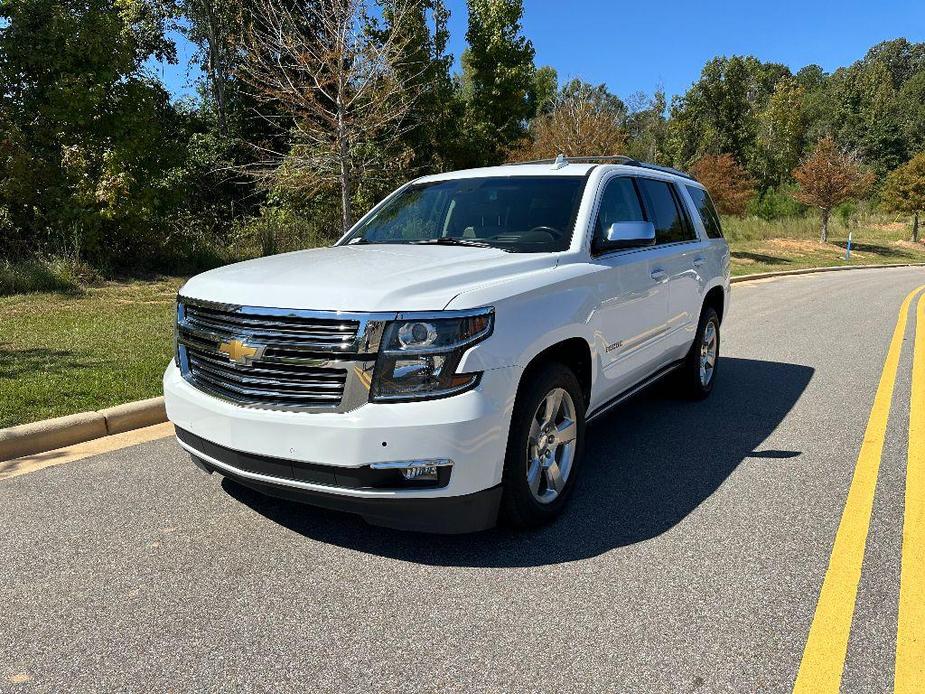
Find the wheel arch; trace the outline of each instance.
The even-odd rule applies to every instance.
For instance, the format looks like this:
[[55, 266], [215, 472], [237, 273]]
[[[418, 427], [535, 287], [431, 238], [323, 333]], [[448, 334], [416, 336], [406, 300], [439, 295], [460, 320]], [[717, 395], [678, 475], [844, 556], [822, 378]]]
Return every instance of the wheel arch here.
[[707, 307], [711, 307], [716, 311], [721, 324], [724, 318], [724, 313], [726, 306], [726, 295], [724, 287], [719, 283], [709, 289], [705, 294], [702, 306], [702, 310]]
[[575, 375], [582, 390], [586, 408], [590, 402], [593, 379], [593, 359], [591, 346], [584, 337], [574, 336], [562, 339], [546, 347], [535, 354], [527, 363], [521, 376], [518, 388], [518, 393], [531, 374], [549, 363], [559, 363], [570, 369]]

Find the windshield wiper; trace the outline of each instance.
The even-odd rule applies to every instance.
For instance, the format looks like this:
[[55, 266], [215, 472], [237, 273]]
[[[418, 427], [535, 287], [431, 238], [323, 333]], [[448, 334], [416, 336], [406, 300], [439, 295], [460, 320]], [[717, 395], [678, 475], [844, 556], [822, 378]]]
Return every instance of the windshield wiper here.
[[438, 237], [436, 238], [412, 242], [417, 245], [440, 245], [463, 246], [469, 247], [492, 248], [492, 245], [483, 241], [453, 237]]

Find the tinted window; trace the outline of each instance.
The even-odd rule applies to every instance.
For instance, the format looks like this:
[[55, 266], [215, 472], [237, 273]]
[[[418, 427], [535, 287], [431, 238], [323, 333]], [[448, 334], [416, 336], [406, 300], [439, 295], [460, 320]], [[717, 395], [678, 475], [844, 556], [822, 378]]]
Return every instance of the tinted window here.
[[346, 239], [344, 243], [393, 244], [435, 243], [440, 239], [460, 239], [518, 252], [545, 252], [567, 250], [571, 239], [575, 216], [585, 185], [585, 178], [574, 176], [530, 176], [526, 177], [491, 177], [459, 179], [412, 185], [391, 200], [361, 225]]
[[656, 243], [662, 244], [695, 239], [696, 235], [679, 208], [670, 184], [663, 181], [641, 178], [638, 182], [645, 200], [650, 220], [654, 223], [656, 230]]
[[645, 216], [632, 179], [625, 177], [620, 177], [612, 180], [608, 183], [602, 197], [596, 223], [594, 238], [596, 244], [603, 241], [605, 232], [613, 223], [625, 221], [645, 221]]
[[686, 187], [694, 203], [697, 208], [709, 238], [722, 238], [723, 236], [719, 217], [708, 193], [702, 188], [691, 186]]

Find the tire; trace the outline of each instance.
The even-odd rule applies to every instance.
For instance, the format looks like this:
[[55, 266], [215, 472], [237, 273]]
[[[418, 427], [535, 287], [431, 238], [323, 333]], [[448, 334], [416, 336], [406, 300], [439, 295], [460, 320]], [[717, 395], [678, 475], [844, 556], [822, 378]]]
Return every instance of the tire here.
[[[526, 375], [515, 403], [504, 466], [501, 517], [507, 524], [520, 528], [536, 527], [549, 522], [562, 512], [573, 490], [581, 462], [585, 437], [585, 416], [586, 404], [582, 390], [574, 373], [562, 364], [552, 362]], [[543, 424], [550, 422], [547, 415], [549, 406], [557, 407], [552, 417], [556, 424], [542, 436]]]
[[[679, 371], [677, 381], [681, 395], [692, 400], [702, 400], [709, 396], [715, 384], [719, 362], [720, 338], [720, 322], [717, 312], [711, 306], [705, 306], [702, 311], [694, 341]], [[712, 352], [712, 366], [709, 362], [709, 356]]]

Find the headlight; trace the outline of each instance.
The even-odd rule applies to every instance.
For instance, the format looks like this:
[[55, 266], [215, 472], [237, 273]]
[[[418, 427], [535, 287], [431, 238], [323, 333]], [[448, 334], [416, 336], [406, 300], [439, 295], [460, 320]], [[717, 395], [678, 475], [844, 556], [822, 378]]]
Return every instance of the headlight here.
[[399, 320], [388, 323], [384, 332], [371, 389], [371, 400], [376, 401], [418, 400], [444, 397], [459, 393], [474, 387], [478, 384], [481, 373], [456, 374], [456, 369], [464, 352], [473, 345], [487, 338], [493, 330], [494, 314], [492, 307], [470, 311], [418, 314], [410, 313], [400, 315]]

